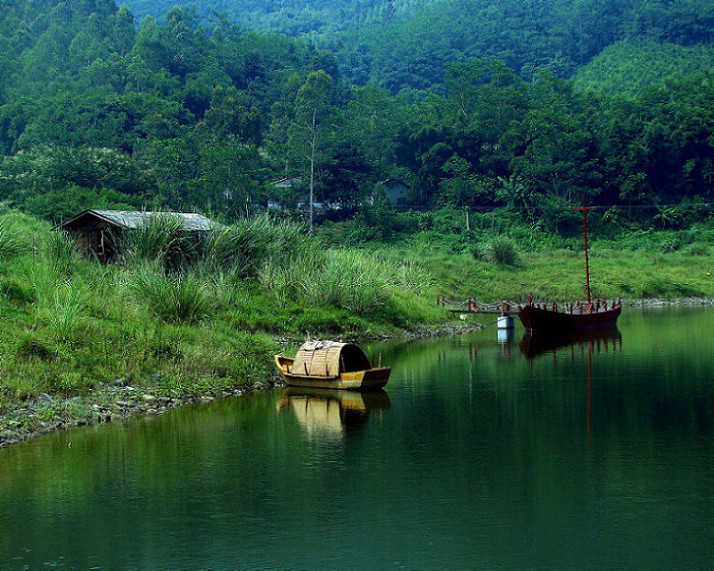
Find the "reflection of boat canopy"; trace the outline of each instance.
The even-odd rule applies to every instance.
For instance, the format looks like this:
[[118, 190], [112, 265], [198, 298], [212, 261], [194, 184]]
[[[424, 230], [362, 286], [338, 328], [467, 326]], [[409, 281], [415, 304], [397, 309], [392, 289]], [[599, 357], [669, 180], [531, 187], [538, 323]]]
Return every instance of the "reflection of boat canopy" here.
[[357, 429], [367, 420], [370, 410], [384, 410], [389, 409], [391, 405], [387, 393], [380, 389], [373, 391], [361, 392], [330, 389], [318, 389], [298, 387], [288, 387], [281, 396], [278, 402], [278, 410], [292, 410], [300, 424], [311, 434], [317, 431], [332, 434], [339, 434], [345, 429]]

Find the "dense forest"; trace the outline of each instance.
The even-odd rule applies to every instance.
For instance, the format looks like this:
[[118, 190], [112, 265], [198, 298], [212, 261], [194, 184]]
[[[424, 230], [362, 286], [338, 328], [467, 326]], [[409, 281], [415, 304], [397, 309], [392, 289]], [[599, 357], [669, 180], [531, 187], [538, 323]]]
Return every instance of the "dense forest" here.
[[[294, 37], [306, 37], [335, 53], [343, 76], [360, 85], [368, 82], [395, 92], [403, 88], [425, 89], [443, 85], [446, 66], [452, 62], [464, 62], [474, 57], [500, 60], [522, 77], [529, 80], [538, 69], [549, 68], [561, 77], [569, 77], [609, 46], [622, 41], [651, 40], [663, 45], [698, 46], [709, 43], [714, 22], [714, 4], [705, 0], [506, 0], [353, 0], [347, 2], [332, 0], [316, 0], [307, 3], [295, 0], [186, 0], [198, 19], [207, 24], [221, 15], [229, 21], [247, 29], [282, 33]], [[172, 0], [128, 0], [126, 4], [140, 20], [148, 15], [165, 22], [165, 15], [177, 3]]]
[[[161, 16], [146, 16], [148, 3], [135, 0], [120, 8], [111, 0], [3, 0], [0, 13], [0, 201], [54, 221], [90, 207], [165, 208], [205, 211], [227, 221], [269, 205], [292, 210], [313, 190], [317, 202], [331, 204], [333, 217], [359, 216], [365, 222], [392, 212], [384, 181], [398, 181], [408, 189], [408, 206], [417, 209], [453, 207], [477, 210], [498, 207], [542, 220], [556, 230], [567, 226], [566, 206], [583, 195], [609, 209], [609, 221], [630, 224], [640, 221], [676, 228], [709, 212], [714, 180], [714, 84], [712, 40], [714, 5], [700, 0], [665, 2], [651, 0], [473, 1], [356, 1], [344, 5], [324, 0], [304, 9], [286, 0], [274, 11], [264, 2], [247, 2], [241, 20], [239, 4], [212, 2], [210, 13], [202, 7], [170, 8]], [[167, 7], [152, 1], [152, 9]]]

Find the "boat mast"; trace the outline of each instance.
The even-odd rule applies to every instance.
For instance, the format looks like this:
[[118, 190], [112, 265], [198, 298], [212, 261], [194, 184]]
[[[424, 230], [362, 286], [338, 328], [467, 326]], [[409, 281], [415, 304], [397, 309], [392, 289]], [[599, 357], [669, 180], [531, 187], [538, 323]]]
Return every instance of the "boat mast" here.
[[587, 301], [589, 305], [591, 302], [590, 280], [589, 269], [588, 245], [587, 226], [587, 211], [593, 209], [593, 207], [587, 207], [585, 195], [583, 193], [582, 202], [582, 207], [575, 210], [582, 211], [583, 223], [584, 249], [585, 253], [585, 261], [586, 289]]

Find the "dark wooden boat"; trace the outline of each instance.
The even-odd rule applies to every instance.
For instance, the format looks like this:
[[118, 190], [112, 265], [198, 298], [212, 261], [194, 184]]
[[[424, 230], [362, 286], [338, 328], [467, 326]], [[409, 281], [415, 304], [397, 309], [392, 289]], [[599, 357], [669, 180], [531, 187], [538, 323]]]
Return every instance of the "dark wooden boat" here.
[[294, 358], [276, 355], [275, 362], [281, 376], [287, 385], [294, 386], [330, 389], [365, 390], [381, 388], [387, 384], [391, 371], [389, 367], [373, 367], [364, 352], [357, 346], [353, 344], [325, 340], [308, 342], [302, 345]]
[[518, 316], [527, 331], [538, 333], [559, 334], [616, 327], [616, 323], [621, 311], [621, 304], [613, 301], [611, 306], [606, 302], [597, 303], [577, 304], [569, 308], [560, 311], [555, 308], [549, 309], [545, 307], [532, 304], [527, 304], [519, 309]]
[[527, 331], [535, 333], [560, 334], [565, 334], [573, 332], [615, 327], [622, 308], [620, 300], [610, 302], [597, 299], [594, 303], [591, 298], [587, 232], [587, 211], [593, 207], [587, 207], [583, 197], [583, 206], [577, 210], [582, 211], [585, 258], [586, 288], [587, 302], [566, 304], [559, 310], [553, 303], [549, 306], [545, 304], [535, 304], [530, 301], [524, 306], [519, 307], [518, 316]]

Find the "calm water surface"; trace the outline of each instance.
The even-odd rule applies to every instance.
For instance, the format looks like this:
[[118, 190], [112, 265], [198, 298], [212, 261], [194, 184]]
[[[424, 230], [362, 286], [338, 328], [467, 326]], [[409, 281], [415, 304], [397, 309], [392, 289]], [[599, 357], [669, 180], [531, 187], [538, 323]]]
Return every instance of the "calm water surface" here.
[[368, 395], [308, 394], [278, 390], [173, 411], [162, 416], [69, 431], [0, 450], [0, 569], [53, 566], [82, 569], [151, 568], [321, 567], [702, 568], [714, 566], [714, 393], [713, 310], [629, 310], [620, 318], [619, 335], [552, 348], [526, 342], [519, 327], [510, 343], [499, 343], [493, 327], [474, 335], [366, 348], [395, 368], [386, 391]]

